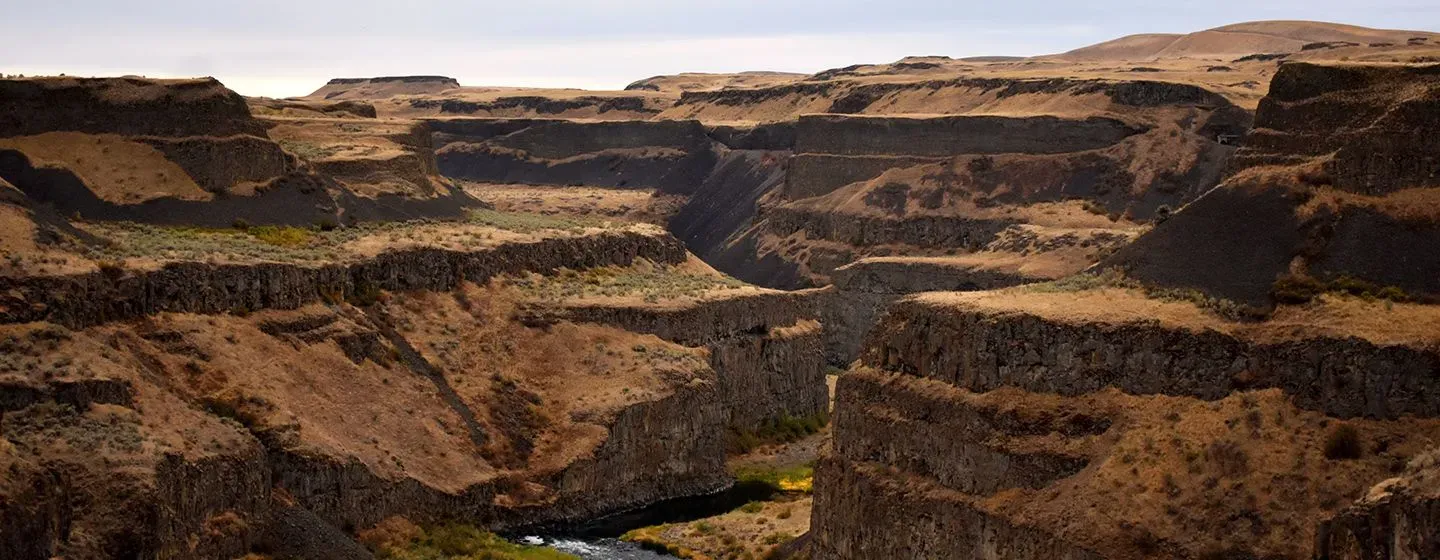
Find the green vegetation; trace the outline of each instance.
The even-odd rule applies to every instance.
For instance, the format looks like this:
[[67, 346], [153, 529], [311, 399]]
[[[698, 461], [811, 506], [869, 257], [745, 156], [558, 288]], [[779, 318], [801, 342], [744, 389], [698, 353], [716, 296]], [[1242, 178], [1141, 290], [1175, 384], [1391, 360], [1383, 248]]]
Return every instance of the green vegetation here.
[[522, 233], [530, 233], [546, 230], [555, 230], [577, 232], [586, 228], [608, 226], [611, 222], [598, 218], [582, 216], [551, 216], [536, 214], [513, 212], [503, 212], [490, 209], [472, 209], [467, 212], [467, 221], [473, 224]]
[[125, 222], [85, 223], [86, 229], [110, 241], [105, 246], [89, 248], [89, 257], [100, 260], [131, 258], [159, 258], [181, 260], [203, 260], [220, 254], [266, 260], [297, 261], [320, 261], [337, 259], [340, 245], [360, 236], [365, 230], [355, 228], [323, 232], [313, 229], [288, 226], [258, 226], [241, 228], [211, 228], [180, 226], [162, 226]]
[[632, 542], [647, 550], [684, 559], [692, 559], [701, 557], [695, 551], [666, 541], [662, 536], [672, 525], [666, 524], [637, 529], [627, 532], [620, 537], [620, 541]]
[[404, 543], [389, 543], [377, 550], [377, 558], [399, 560], [574, 560], [578, 557], [548, 548], [514, 544], [493, 534], [469, 525], [451, 524], [420, 531]]
[[765, 466], [750, 466], [738, 468], [734, 474], [739, 483], [760, 483], [768, 485], [777, 492], [789, 492], [810, 493], [813, 487], [814, 467], [810, 464], [782, 468]]
[[283, 149], [304, 159], [309, 160], [320, 160], [331, 156], [339, 152], [343, 148], [336, 146], [325, 146], [304, 142], [292, 140], [279, 140], [278, 143]]
[[1383, 300], [1394, 302], [1408, 302], [1417, 299], [1396, 286], [1382, 286], [1346, 275], [1342, 275], [1328, 282], [1324, 282], [1307, 276], [1287, 275], [1275, 281], [1272, 287], [1272, 298], [1279, 303], [1290, 304], [1300, 304], [1307, 303], [1323, 294], [1347, 295], [1361, 298], [1368, 301]]
[[818, 432], [828, 424], [829, 418], [828, 412], [823, 411], [808, 417], [794, 417], [787, 415], [766, 420], [753, 430], [739, 430], [731, 429], [727, 435], [727, 443], [728, 451], [735, 454], [743, 454], [763, 445], [793, 442]]
[[[218, 255], [261, 260], [300, 262], [325, 262], [338, 260], [343, 245], [367, 236], [387, 234], [390, 242], [399, 242], [409, 237], [421, 238], [431, 233], [426, 227], [448, 223], [427, 219], [405, 221], [364, 223], [342, 228], [332, 219], [320, 219], [310, 227], [255, 225], [238, 218], [230, 228], [155, 225], [126, 222], [94, 222], [81, 224], [86, 230], [109, 241], [102, 247], [82, 247], [89, 258], [110, 262], [126, 258], [155, 258], [177, 260], [205, 260]], [[526, 233], [541, 231], [559, 231], [578, 232], [585, 227], [598, 226], [603, 223], [483, 210], [475, 210], [463, 221], [447, 222], [453, 225], [473, 225]], [[459, 238], [479, 242], [490, 237], [490, 233], [477, 229], [458, 233]]]
[[1190, 303], [1204, 310], [1229, 320], [1256, 320], [1264, 317], [1268, 312], [1232, 300], [1211, 297], [1198, 290], [1155, 287], [1125, 276], [1122, 270], [1115, 268], [1107, 268], [1095, 274], [1083, 273], [1053, 281], [1028, 285], [1020, 289], [1042, 293], [1061, 293], [1087, 291], [1105, 288], [1114, 288], [1138, 290], [1144, 293], [1146, 297], [1164, 301]]
[[509, 284], [518, 289], [528, 297], [548, 301], [559, 301], [588, 297], [618, 297], [639, 295], [652, 304], [662, 299], [697, 297], [709, 291], [735, 289], [748, 285], [729, 276], [695, 274], [679, 270], [672, 266], [641, 265], [630, 267], [601, 267], [578, 271], [563, 269], [553, 277], [535, 274], [509, 279]]
[[1363, 451], [1358, 430], [1350, 424], [1338, 424], [1327, 435], [1323, 451], [1326, 458], [1333, 460], [1358, 459], [1363, 455]]

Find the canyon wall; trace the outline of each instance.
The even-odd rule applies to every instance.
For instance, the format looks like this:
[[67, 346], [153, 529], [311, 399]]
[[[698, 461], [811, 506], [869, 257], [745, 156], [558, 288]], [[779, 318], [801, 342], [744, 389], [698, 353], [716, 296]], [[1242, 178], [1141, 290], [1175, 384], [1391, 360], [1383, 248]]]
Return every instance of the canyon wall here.
[[48, 321], [73, 326], [85, 326], [161, 312], [221, 313], [237, 309], [291, 309], [326, 298], [347, 299], [364, 290], [447, 290], [465, 281], [484, 283], [497, 275], [527, 272], [549, 272], [564, 267], [626, 266], [640, 258], [659, 263], [681, 263], [687, 258], [684, 248], [671, 236], [623, 233], [506, 244], [494, 249], [470, 252], [435, 249], [421, 249], [383, 253], [370, 260], [348, 264], [309, 266], [289, 264], [221, 265], [202, 263], [171, 263], [152, 271], [104, 271], [72, 276], [0, 278], [6, 294], [0, 319], [4, 322]]
[[589, 305], [568, 305], [559, 316], [569, 320], [611, 325], [633, 332], [648, 333], [683, 345], [709, 348], [709, 365], [715, 370], [727, 420], [734, 430], [755, 430], [765, 422], [786, 418], [809, 418], [826, 412], [829, 406], [822, 346], [822, 327], [812, 293], [768, 292], [730, 296], [673, 307]]
[[437, 133], [437, 159], [441, 172], [449, 177], [484, 182], [648, 188], [679, 194], [692, 194], [717, 162], [704, 128], [696, 121], [628, 121], [586, 122], [534, 119], [500, 121], [453, 119], [428, 121]]
[[1233, 333], [1153, 324], [1143, 320], [1075, 322], [1050, 318], [1035, 313], [937, 304], [923, 296], [897, 304], [872, 333], [861, 361], [866, 365], [939, 380], [980, 393], [1008, 386], [1038, 392], [1077, 396], [1113, 386], [1131, 394], [1170, 394], [1217, 400], [1237, 390], [1275, 387], [1294, 397], [1296, 405], [1338, 417], [1398, 418], [1407, 415], [1440, 416], [1440, 390], [1428, 383], [1429, 374], [1440, 369], [1440, 351], [1423, 346], [1376, 343], [1353, 337], [1318, 336], [1254, 340]]
[[1372, 285], [1374, 292], [1388, 287], [1424, 299], [1440, 292], [1440, 263], [1432, 259], [1396, 258], [1400, 254], [1440, 244], [1433, 201], [1440, 176], [1433, 157], [1419, 155], [1435, 151], [1437, 84], [1436, 66], [1327, 65], [1290, 62], [1281, 66], [1257, 114], [1256, 128], [1247, 135], [1232, 164], [1228, 180], [1104, 264], [1121, 268], [1134, 277], [1159, 285], [1200, 290], [1210, 295], [1264, 307], [1272, 306], [1281, 277], [1306, 277], [1321, 284], [1347, 279]]
[[1014, 117], [975, 115], [955, 115], [920, 117], [895, 116], [803, 115], [796, 123], [796, 151], [800, 153], [818, 153], [845, 156], [873, 156], [896, 155], [938, 157], [972, 154], [1028, 153], [1043, 154], [1083, 151], [1104, 148], [1145, 130], [1114, 119], [1095, 117], [1084, 119], [1064, 119], [1052, 116]]

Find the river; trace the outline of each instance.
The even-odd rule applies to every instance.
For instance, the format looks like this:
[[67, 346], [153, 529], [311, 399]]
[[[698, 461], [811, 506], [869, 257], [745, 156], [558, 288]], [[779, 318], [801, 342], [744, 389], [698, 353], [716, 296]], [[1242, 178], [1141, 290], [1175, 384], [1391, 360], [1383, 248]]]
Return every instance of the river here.
[[530, 531], [521, 530], [509, 536], [517, 542], [548, 546], [580, 557], [586, 560], [647, 560], [675, 558], [669, 555], [643, 549], [635, 544], [619, 541], [618, 537], [633, 529], [668, 523], [685, 523], [729, 512], [749, 502], [771, 499], [776, 491], [767, 483], [739, 483], [718, 493], [700, 496], [677, 498], [656, 503], [641, 509], [612, 515], [585, 523], [571, 526], [540, 528]]

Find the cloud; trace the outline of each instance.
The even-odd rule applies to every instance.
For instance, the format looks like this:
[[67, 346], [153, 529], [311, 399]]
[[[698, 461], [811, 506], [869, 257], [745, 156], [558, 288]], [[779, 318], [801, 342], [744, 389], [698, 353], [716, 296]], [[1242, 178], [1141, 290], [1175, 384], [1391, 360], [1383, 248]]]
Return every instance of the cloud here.
[[651, 75], [689, 71], [779, 70], [809, 72], [858, 63], [891, 61], [907, 55], [1024, 55], [1058, 52], [1131, 33], [1192, 31], [1238, 21], [1275, 18], [1331, 20], [1379, 27], [1440, 28], [1440, 6], [1421, 0], [1379, 0], [1367, 3], [1314, 0], [1171, 2], [1160, 4], [1140, 0], [961, 2], [950, 0], [732, 0], [724, 3], [671, 0], [528, 0], [524, 2], [437, 0], [318, 0], [178, 1], [52, 0], [11, 5], [0, 25], [0, 70], [8, 73], [135, 74], [158, 76], [214, 75], [244, 94], [280, 96], [306, 94], [330, 77], [441, 73], [459, 78], [461, 83], [615, 88]]

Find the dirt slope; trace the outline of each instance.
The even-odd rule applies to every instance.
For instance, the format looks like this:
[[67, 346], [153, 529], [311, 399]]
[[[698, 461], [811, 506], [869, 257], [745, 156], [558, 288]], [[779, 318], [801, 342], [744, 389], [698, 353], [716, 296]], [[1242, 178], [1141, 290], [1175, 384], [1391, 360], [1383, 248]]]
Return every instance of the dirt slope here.
[[1118, 267], [1143, 280], [1161, 285], [1196, 288], [1213, 295], [1261, 306], [1333, 288], [1378, 293], [1391, 286], [1393, 297], [1431, 297], [1440, 292], [1440, 263], [1429, 256], [1440, 242], [1436, 198], [1440, 169], [1432, 156], [1440, 123], [1434, 117], [1440, 96], [1437, 66], [1289, 64], [1283, 65], [1257, 115], [1256, 129], [1247, 136], [1235, 158], [1233, 174], [1218, 188], [1178, 212], [1176, 216], [1102, 264]]

